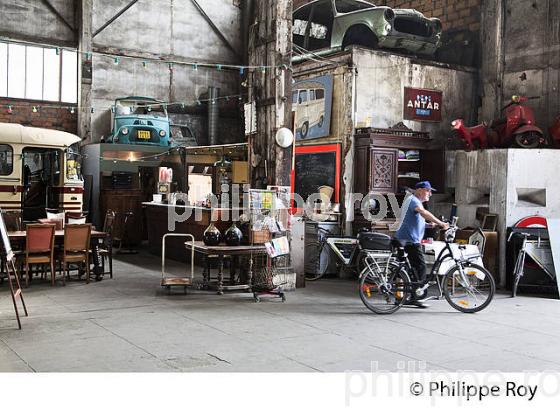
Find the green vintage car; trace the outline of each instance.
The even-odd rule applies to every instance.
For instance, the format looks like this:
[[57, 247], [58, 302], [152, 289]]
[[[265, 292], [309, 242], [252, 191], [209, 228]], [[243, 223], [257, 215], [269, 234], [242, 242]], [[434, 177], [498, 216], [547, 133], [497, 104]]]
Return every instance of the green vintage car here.
[[428, 18], [418, 11], [411, 9], [394, 9], [384, 6], [378, 6], [361, 0], [316, 0], [296, 9], [293, 14], [293, 33], [296, 50], [300, 47], [306, 50], [316, 50], [330, 48], [344, 48], [349, 45], [360, 45], [372, 48], [384, 48], [405, 50], [414, 54], [433, 55], [439, 46], [442, 29], [441, 21], [436, 18]]

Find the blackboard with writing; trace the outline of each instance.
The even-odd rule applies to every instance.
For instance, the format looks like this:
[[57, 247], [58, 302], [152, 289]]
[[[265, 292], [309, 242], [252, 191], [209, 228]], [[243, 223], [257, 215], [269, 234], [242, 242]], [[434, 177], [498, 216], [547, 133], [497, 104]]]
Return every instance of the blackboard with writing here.
[[336, 165], [336, 152], [322, 152], [320, 153], [302, 153], [296, 154], [295, 163], [295, 174], [294, 193], [300, 195], [305, 202], [310, 194], [319, 193], [319, 187], [325, 185], [335, 188]]

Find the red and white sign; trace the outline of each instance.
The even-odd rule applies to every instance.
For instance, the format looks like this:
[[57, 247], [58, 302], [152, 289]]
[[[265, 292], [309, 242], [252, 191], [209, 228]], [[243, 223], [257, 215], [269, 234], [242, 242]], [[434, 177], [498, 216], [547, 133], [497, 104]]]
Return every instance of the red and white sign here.
[[438, 122], [442, 122], [442, 116], [441, 112], [442, 108], [442, 92], [435, 90], [420, 89], [405, 87], [404, 92], [404, 103], [403, 118], [407, 120], [421, 121]]

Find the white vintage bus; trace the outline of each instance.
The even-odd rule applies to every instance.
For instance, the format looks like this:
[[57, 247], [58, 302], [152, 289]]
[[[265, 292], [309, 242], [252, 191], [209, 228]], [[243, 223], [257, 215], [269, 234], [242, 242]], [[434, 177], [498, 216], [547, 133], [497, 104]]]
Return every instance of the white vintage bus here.
[[293, 90], [292, 95], [292, 99], [293, 109], [296, 113], [296, 129], [300, 131], [302, 140], [306, 138], [310, 129], [314, 126], [322, 129], [325, 118], [325, 89], [318, 87], [310, 87], [308, 86], [305, 88]]
[[0, 123], [0, 207], [4, 210], [21, 210], [23, 221], [31, 221], [44, 217], [47, 209], [63, 211], [81, 212], [82, 206], [84, 185], [80, 170], [78, 149], [80, 138], [76, 135], [61, 131], [23, 126], [18, 124], [6, 123]]

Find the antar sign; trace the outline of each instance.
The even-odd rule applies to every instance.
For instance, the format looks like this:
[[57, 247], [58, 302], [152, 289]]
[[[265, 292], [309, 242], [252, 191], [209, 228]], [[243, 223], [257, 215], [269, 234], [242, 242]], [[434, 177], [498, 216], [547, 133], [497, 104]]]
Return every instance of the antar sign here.
[[442, 95], [442, 91], [419, 89], [405, 87], [404, 94], [404, 113], [403, 118], [409, 120], [422, 121], [441, 122]]

